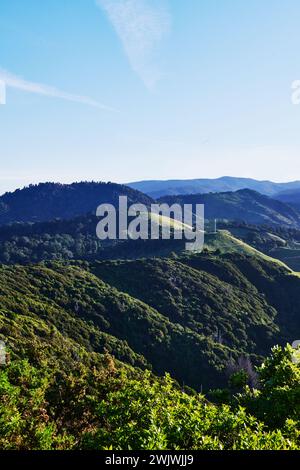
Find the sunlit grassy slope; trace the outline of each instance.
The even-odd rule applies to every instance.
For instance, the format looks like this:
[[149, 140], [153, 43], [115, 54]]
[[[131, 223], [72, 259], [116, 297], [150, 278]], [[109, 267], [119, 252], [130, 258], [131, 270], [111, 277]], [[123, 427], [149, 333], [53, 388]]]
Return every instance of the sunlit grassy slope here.
[[[249, 256], [254, 256], [279, 265], [284, 267], [288, 270], [292, 272], [292, 269], [287, 266], [282, 260], [276, 257], [274, 258], [263, 253], [231, 234], [228, 230], [219, 230], [215, 233], [205, 233], [205, 243], [204, 248], [210, 251], [214, 251], [218, 250], [222, 253], [237, 253]], [[169, 225], [175, 230], [181, 230], [191, 227], [173, 219], [170, 221], [169, 217], [151, 214], [151, 220], [157, 223], [162, 227], [168, 227]]]
[[268, 256], [235, 237], [227, 230], [220, 230], [216, 233], [205, 233], [205, 247], [209, 250], [220, 250], [221, 253], [238, 253], [250, 256], [254, 256], [275, 263], [284, 267], [286, 267], [287, 270], [292, 271], [287, 265], [278, 259]]

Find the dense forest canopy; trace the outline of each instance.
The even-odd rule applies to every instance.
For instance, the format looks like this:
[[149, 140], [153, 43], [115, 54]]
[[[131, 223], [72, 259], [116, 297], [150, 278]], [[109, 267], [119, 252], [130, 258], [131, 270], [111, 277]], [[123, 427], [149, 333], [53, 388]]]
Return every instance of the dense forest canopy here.
[[[153, 200], [135, 191], [115, 184], [81, 183], [68, 186], [48, 183], [1, 197], [0, 233], [0, 339], [6, 347], [5, 363], [0, 366], [0, 449], [187, 449], [243, 450], [248, 449], [300, 449], [300, 379], [298, 353], [289, 346], [300, 336], [300, 276], [283, 262], [298, 249], [299, 230], [293, 222], [289, 228], [280, 225], [256, 224], [238, 220], [218, 220], [217, 232], [207, 229], [204, 252], [187, 254], [184, 240], [99, 241], [95, 235], [97, 219], [91, 208], [108, 197], [114, 203], [124, 191], [132, 201], [150, 205]], [[272, 204], [273, 209], [286, 210], [284, 217], [294, 217], [295, 210], [270, 202], [268, 198], [260, 201], [259, 214]], [[243, 204], [244, 192], [234, 196], [227, 194], [225, 203]], [[246, 197], [259, 199], [250, 192]], [[225, 199], [221, 194], [218, 204]]]

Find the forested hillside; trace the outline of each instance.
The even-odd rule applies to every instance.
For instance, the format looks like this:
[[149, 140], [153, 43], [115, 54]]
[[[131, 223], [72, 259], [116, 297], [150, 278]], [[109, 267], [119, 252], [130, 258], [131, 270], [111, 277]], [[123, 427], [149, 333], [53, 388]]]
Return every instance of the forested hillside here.
[[37, 223], [22, 223], [0, 226], [0, 262], [7, 264], [13, 264], [17, 263], [24, 264], [49, 260], [58, 260], [81, 259], [89, 260], [104, 259], [135, 258], [153, 256], [165, 256], [174, 251], [183, 251], [185, 247], [185, 240], [122, 240], [99, 240], [96, 235], [96, 227], [100, 219], [93, 215], [87, 215], [68, 220], [60, 220]]
[[299, 278], [277, 265], [237, 255], [220, 256], [208, 255], [194, 255], [177, 259], [156, 259], [127, 262], [77, 263], [73, 265], [56, 264], [21, 267], [2, 267], [0, 272], [1, 286], [1, 337], [8, 342], [16, 353], [30, 341], [38, 342], [41, 354], [47, 354], [47, 349], [43, 348], [43, 338], [50, 342], [56, 335], [90, 350], [102, 353], [106, 349], [118, 359], [129, 364], [141, 366], [150, 366], [155, 373], [160, 375], [167, 371], [180, 382], [198, 389], [207, 389], [226, 383], [226, 368], [231, 359], [235, 360], [244, 355], [248, 356], [256, 363], [269, 352], [272, 345], [292, 342], [300, 328], [299, 311], [300, 307]]
[[[7, 264], [27, 264], [53, 260], [71, 260], [75, 259], [92, 260], [117, 259], [130, 259], [169, 256], [173, 253], [181, 253], [185, 251], [185, 240], [176, 240], [172, 234], [170, 240], [107, 240], [103, 241], [98, 239], [96, 235], [96, 227], [99, 220], [96, 216], [89, 215], [67, 220], [58, 220], [49, 222], [33, 223], [22, 223], [0, 226], [0, 262]], [[271, 249], [282, 246], [282, 242], [276, 244], [276, 235], [263, 236], [263, 232], [268, 230], [258, 227], [251, 229], [241, 228], [232, 224], [223, 224], [219, 221], [218, 226], [223, 226], [228, 230], [218, 230], [217, 233], [209, 232], [205, 233], [205, 240], [204, 249], [213, 252], [217, 250], [221, 253], [230, 253], [234, 252], [260, 258], [267, 258], [263, 253], [273, 256]], [[297, 237], [297, 230], [292, 230], [285, 236], [290, 237]]]
[[160, 198], [160, 202], [165, 202], [169, 204], [177, 203], [181, 205], [188, 204], [205, 204], [205, 218], [210, 219], [221, 219], [239, 221], [243, 221], [252, 224], [264, 224], [272, 226], [278, 226], [283, 225], [287, 227], [296, 228], [300, 228], [300, 212], [295, 208], [276, 200], [252, 190], [246, 189], [233, 192], [214, 193], [189, 195], [167, 196]]
[[151, 198], [142, 193], [123, 185], [112, 183], [81, 182], [68, 185], [55, 183], [43, 183], [16, 190], [12, 193], [6, 193], [0, 197], [0, 225], [18, 222], [39, 222], [50, 221], [56, 219], [71, 219], [77, 216], [89, 214], [95, 214], [98, 206], [103, 203], [112, 204], [118, 208], [119, 196], [127, 196], [128, 200], [128, 204], [141, 203], [147, 206], [153, 202]]
[[222, 382], [222, 366], [228, 362], [232, 353], [229, 348], [218, 343], [210, 336], [174, 322], [160, 312], [146, 304], [117, 290], [81, 268], [56, 265], [51, 267], [3, 268], [1, 272], [1, 336], [17, 354], [28, 343], [37, 342], [41, 354], [53, 356], [53, 352], [42, 345], [58, 335], [91, 351], [102, 352], [106, 349], [118, 359], [133, 365], [144, 366], [148, 364], [154, 372], [160, 375], [169, 370], [180, 382], [199, 388], [203, 382], [206, 388]]
[[[184, 240], [99, 241], [95, 235], [97, 219], [89, 209], [109, 196], [115, 204], [121, 192], [119, 185], [83, 184], [76, 185], [41, 185], [24, 190], [23, 218], [18, 193], [9, 194], [10, 210], [5, 203], [0, 233], [0, 341], [4, 341], [7, 350], [6, 363], [0, 366], [0, 449], [299, 449], [299, 366], [290, 347], [281, 349], [300, 337], [300, 277], [284, 264], [255, 249], [270, 241], [279, 243], [279, 227], [265, 233], [263, 226], [255, 227], [256, 239], [246, 238], [253, 246], [243, 242], [246, 224], [223, 224], [222, 231], [206, 233], [204, 252], [186, 254]], [[282, 209], [276, 221], [284, 217], [296, 217], [292, 209], [275, 205], [267, 198], [268, 206], [254, 205], [256, 213], [271, 215], [270, 209]], [[130, 202], [151, 203], [151, 199], [129, 189]], [[78, 198], [87, 191], [90, 195], [82, 205]], [[287, 237], [297, 237], [297, 229], [289, 229]], [[74, 206], [67, 201], [72, 194], [76, 194]], [[239, 208], [244, 196], [237, 195]], [[267, 360], [274, 345], [279, 345]], [[29, 211], [32, 200], [34, 209]]]
[[[109, 449], [120, 450], [145, 449], [204, 450], [299, 449], [299, 392], [300, 370], [293, 349], [274, 348], [270, 357], [255, 371], [253, 362], [260, 362], [257, 356], [258, 349], [267, 349], [255, 332], [255, 324], [263, 328], [265, 337], [272, 340], [281, 335], [280, 320], [276, 325], [275, 310], [265, 304], [264, 312], [259, 309], [265, 303], [246, 276], [238, 278], [237, 273], [260, 274], [258, 282], [261, 286], [274, 283], [290, 275], [278, 268], [274, 271], [270, 266], [250, 265], [246, 259], [235, 259], [237, 267], [230, 270], [224, 284], [215, 282], [222, 295], [226, 281], [228, 302], [216, 296], [212, 280], [219, 270], [228, 268], [213, 260], [192, 259], [181, 264], [183, 272], [182, 279], [187, 276], [187, 266], [193, 265], [187, 283], [198, 278], [209, 283], [203, 297], [203, 313], [195, 304], [194, 289], [205, 285], [191, 286], [190, 300], [192, 308], [189, 316], [184, 302], [180, 303], [181, 288], [176, 266], [154, 266], [149, 269], [166, 271], [166, 276], [158, 275], [160, 290], [148, 301], [159, 306], [161, 312], [100, 280], [98, 276], [110, 277], [113, 267], [106, 264], [71, 266], [57, 264], [26, 267], [2, 267], [0, 271], [0, 337], [7, 345], [7, 363], [0, 368], [0, 449]], [[243, 339], [234, 343], [230, 332], [234, 305], [239, 308], [233, 284], [238, 284], [237, 293], [248, 292], [249, 296], [244, 312], [233, 325], [239, 336], [244, 323]], [[202, 384], [206, 387], [222, 386], [224, 388], [211, 391], [208, 399], [192, 390], [188, 385], [200, 389]], [[209, 325], [214, 325], [215, 301], [225, 314], [217, 317], [219, 330], [210, 335]], [[116, 263], [116, 284], [120, 283], [123, 266]], [[132, 290], [131, 279], [124, 279], [123, 289]], [[203, 264], [216, 274], [204, 277]], [[146, 264], [145, 272], [150, 280], [149, 290], [155, 287]], [[164, 377], [165, 371], [171, 371], [177, 381]], [[167, 286], [175, 280], [170, 275], [177, 275], [176, 286]], [[220, 325], [228, 330], [222, 339]], [[207, 321], [206, 329], [199, 323], [204, 317]], [[254, 348], [256, 354], [247, 354], [245, 350]], [[295, 289], [299, 290], [299, 279], [295, 278]], [[250, 296], [256, 299], [251, 310]], [[97, 277], [87, 270], [97, 271]], [[136, 269], [132, 265], [132, 278]], [[253, 331], [257, 345], [253, 343]]]

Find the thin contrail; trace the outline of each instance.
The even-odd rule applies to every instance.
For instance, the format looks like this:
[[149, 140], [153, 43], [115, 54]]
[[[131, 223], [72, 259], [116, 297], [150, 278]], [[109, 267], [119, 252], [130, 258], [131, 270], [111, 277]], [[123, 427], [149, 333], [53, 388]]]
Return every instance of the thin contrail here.
[[120, 112], [114, 108], [101, 103], [89, 97], [80, 95], [72, 94], [58, 89], [58, 88], [39, 83], [28, 81], [5, 70], [0, 69], [0, 80], [5, 83], [6, 86], [27, 92], [65, 100], [75, 102], [86, 105], [98, 108], [103, 110], [115, 112]]

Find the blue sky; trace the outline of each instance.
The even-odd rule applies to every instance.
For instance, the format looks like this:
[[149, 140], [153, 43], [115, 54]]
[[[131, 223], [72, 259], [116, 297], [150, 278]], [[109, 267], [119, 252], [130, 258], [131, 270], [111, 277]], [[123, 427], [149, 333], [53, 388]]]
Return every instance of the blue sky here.
[[7, 83], [6, 105], [0, 105], [0, 192], [40, 181], [108, 180], [122, 182], [147, 179], [194, 178], [230, 175], [284, 181], [300, 179], [300, 106], [291, 105], [291, 83], [300, 78], [300, 4], [298, 0], [252, 0], [248, 2], [238, 0], [0, 0], [0, 78]]

